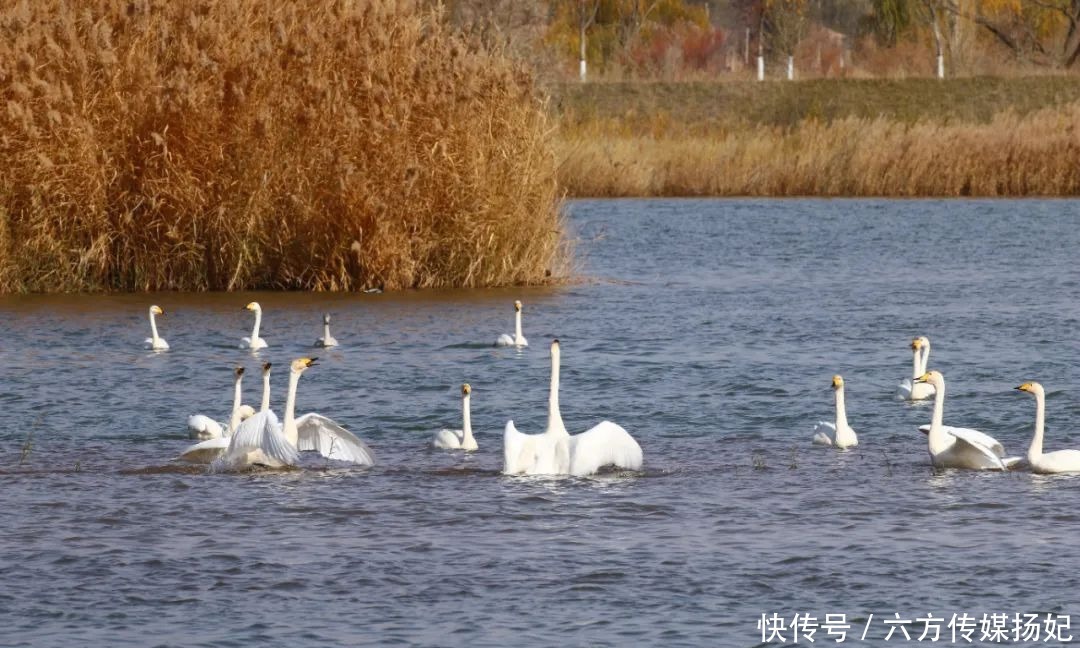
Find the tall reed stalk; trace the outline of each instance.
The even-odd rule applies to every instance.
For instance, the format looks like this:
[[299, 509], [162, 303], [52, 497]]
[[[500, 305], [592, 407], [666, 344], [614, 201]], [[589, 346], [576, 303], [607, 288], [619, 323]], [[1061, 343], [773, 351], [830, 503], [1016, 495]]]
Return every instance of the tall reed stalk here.
[[309, 289], [314, 290], [492, 285], [541, 282], [563, 262], [563, 225], [546, 113], [528, 73], [479, 40], [449, 31], [437, 16], [396, 0], [88, 0], [0, 0], [0, 86], [4, 100], [0, 123], [0, 291]]

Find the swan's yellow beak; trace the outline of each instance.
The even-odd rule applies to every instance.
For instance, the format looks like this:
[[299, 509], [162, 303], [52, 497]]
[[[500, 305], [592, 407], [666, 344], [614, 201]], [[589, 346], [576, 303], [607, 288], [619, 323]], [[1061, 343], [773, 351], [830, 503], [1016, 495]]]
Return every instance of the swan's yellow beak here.
[[302, 357], [294, 360], [291, 364], [291, 371], [296, 372], [301, 372], [316, 364], [317, 358], [310, 358]]
[[911, 348], [914, 350], [918, 350], [922, 347], [922, 342], [920, 338], [914, 338], [911, 343]]
[[927, 372], [915, 380], [916, 383], [924, 383], [929, 382], [931, 376], [930, 372]]
[[843, 387], [844, 383], [843, 378], [839, 375], [834, 375], [832, 379], [832, 388], [837, 389]]
[[470, 384], [466, 383], [465, 382], [462, 386], [462, 392], [463, 396], [468, 396], [471, 392], [471, 388]]
[[258, 308], [259, 307], [257, 302], [250, 302], [242, 309], [245, 310], [254, 310]]
[[1014, 388], [1017, 390], [1028, 392], [1032, 391], [1032, 383], [1028, 382]]

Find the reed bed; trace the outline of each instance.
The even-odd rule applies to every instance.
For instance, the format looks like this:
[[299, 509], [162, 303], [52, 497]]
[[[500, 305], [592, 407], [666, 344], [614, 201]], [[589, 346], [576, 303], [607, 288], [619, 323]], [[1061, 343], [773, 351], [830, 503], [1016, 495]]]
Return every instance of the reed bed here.
[[560, 181], [571, 196], [617, 197], [658, 196], [1071, 196], [1080, 194], [1080, 102], [1019, 115], [1011, 110], [999, 113], [986, 122], [959, 123], [926, 119], [908, 123], [888, 117], [870, 118], [849, 117], [827, 122], [809, 118], [792, 127], [748, 125], [742, 128], [718, 128], [703, 134], [658, 129], [657, 134], [637, 136], [611, 135], [610, 131], [581, 128], [565, 133], [558, 145]]
[[548, 117], [529, 74], [496, 49], [444, 27], [438, 16], [404, 1], [296, 0], [91, 0], [87, 2], [1, 0], [0, 5], [0, 84], [5, 102], [0, 119], [0, 291], [308, 289], [312, 291], [541, 283], [565, 261], [563, 226]]

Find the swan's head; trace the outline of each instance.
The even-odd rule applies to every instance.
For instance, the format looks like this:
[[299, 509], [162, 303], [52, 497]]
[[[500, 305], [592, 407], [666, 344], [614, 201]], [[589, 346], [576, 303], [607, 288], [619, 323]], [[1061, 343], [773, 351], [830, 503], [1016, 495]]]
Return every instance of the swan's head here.
[[265, 376], [269, 375], [271, 371], [272, 363], [268, 362], [265, 362], [262, 367], [263, 375]]
[[913, 338], [910, 345], [913, 350], [918, 351], [923, 345], [921, 337]]
[[940, 372], [933, 370], [925, 373], [914, 381], [918, 383], [929, 383], [939, 388], [944, 382], [943, 376]]
[[308, 358], [307, 357], [295, 359], [291, 364], [291, 371], [294, 373], [301, 373], [310, 367], [316, 364], [317, 358]]
[[323, 322], [325, 325], [329, 325], [331, 317], [329, 313], [327, 313], [323, 315]]
[[471, 388], [470, 384], [466, 383], [465, 382], [462, 386], [462, 393], [463, 397], [468, 397], [471, 393]]
[[163, 316], [165, 315], [165, 311], [160, 307], [156, 305], [152, 305], [150, 308], [150, 313], [154, 315]]
[[247, 304], [244, 308], [244, 310], [253, 311], [261, 311], [261, 308], [258, 302], [253, 301]]
[[558, 357], [560, 352], [560, 347], [558, 339], [554, 339], [551, 344], [551, 353], [552, 357]]
[[236, 366], [234, 369], [234, 374], [235, 378], [240, 379], [243, 375], [245, 371], [244, 367], [240, 366]]
[[842, 388], [844, 385], [844, 381], [841, 375], [834, 375], [832, 379], [832, 386], [834, 390]]
[[1041, 384], [1037, 382], [1026, 382], [1019, 386], [1015, 387], [1016, 390], [1023, 391], [1038, 395], [1039, 394], [1043, 394], [1044, 390]]
[[522, 303], [520, 300], [516, 300], [514, 303], [515, 312], [520, 312], [522, 309]]

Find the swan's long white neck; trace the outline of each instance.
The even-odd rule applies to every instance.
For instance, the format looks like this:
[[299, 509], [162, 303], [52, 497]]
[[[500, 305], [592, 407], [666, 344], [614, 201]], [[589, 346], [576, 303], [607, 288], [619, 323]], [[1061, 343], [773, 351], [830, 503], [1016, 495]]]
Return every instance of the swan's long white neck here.
[[323, 341], [328, 342], [331, 338], [330, 331], [330, 327], [328, 322], [324, 322], [323, 329]]
[[295, 422], [295, 403], [297, 387], [301, 372], [295, 371], [291, 371], [289, 381], [283, 424], [283, 432], [287, 439], [294, 447], [298, 445], [298, 431]]
[[153, 342], [157, 342], [160, 339], [156, 325], [156, 321], [155, 314], [151, 308], [149, 312], [149, 317], [152, 334], [152, 338]]
[[517, 310], [515, 314], [515, 344], [521, 344], [524, 339], [522, 331], [522, 315], [521, 310]]
[[241, 391], [242, 375], [237, 375], [235, 379], [234, 392], [234, 401], [229, 426], [229, 434], [232, 435], [240, 425]]
[[835, 400], [836, 416], [835, 423], [838, 437], [848, 426], [845, 404], [844, 388], [842, 385], [835, 389]]
[[928, 363], [930, 351], [930, 346], [928, 341], [921, 346], [918, 354], [921, 358], [919, 369], [917, 369], [918, 375], [912, 377], [914, 378], [920, 377], [928, 371]]
[[263, 392], [260, 413], [269, 410], [270, 396], [270, 376], [269, 372], [264, 372], [263, 379]]
[[922, 359], [922, 347], [913, 349], [913, 359], [912, 380], [918, 379], [920, 377], [925, 373], [925, 368], [924, 370], [925, 363]]
[[1028, 456], [1029, 462], [1043, 454], [1043, 448], [1045, 413], [1045, 398], [1044, 393], [1035, 392], [1036, 404], [1036, 417], [1034, 431], [1034, 435], [1028, 451]]
[[928, 436], [928, 444], [931, 454], [937, 454], [947, 449], [951, 445], [949, 441], [949, 435], [943, 430], [943, 406], [945, 395], [945, 390], [944, 379], [940, 381], [936, 381], [932, 383], [935, 388], [935, 397], [930, 430]]
[[475, 443], [471, 426], [470, 395], [467, 394], [463, 396], [463, 432], [462, 445], [474, 445]]
[[261, 308], [256, 308], [258, 309], [254, 309], [255, 316], [255, 320], [251, 337], [251, 342], [253, 346], [258, 339], [260, 330], [261, 322]]
[[552, 351], [552, 362], [551, 379], [549, 397], [549, 405], [548, 420], [546, 432], [562, 436], [569, 436], [562, 419], [559, 404], [559, 385], [560, 363], [560, 354], [557, 348]]

